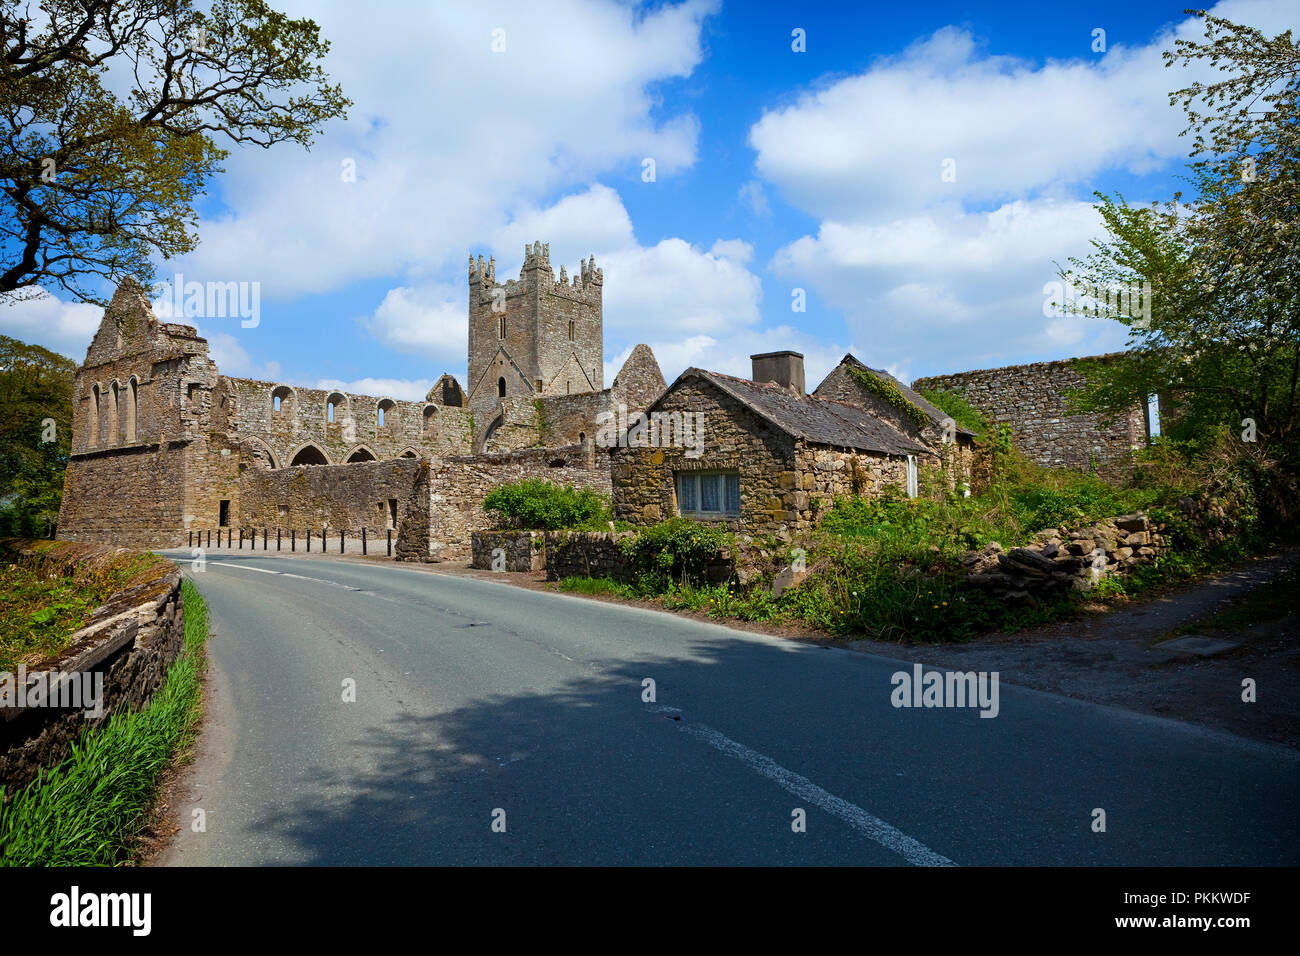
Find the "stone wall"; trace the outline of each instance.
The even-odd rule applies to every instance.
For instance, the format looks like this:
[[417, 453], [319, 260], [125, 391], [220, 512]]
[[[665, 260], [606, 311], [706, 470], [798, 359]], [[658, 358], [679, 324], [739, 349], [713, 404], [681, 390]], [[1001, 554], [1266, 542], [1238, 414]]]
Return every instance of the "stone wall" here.
[[[546, 537], [543, 532], [507, 530], [503, 531], [476, 531], [471, 533], [472, 569], [511, 572], [531, 572], [544, 569], [546, 565]], [[502, 559], [499, 567], [496, 563], [498, 550]]]
[[482, 503], [488, 492], [503, 484], [530, 478], [541, 478], [558, 484], [590, 489], [608, 497], [611, 493], [609, 461], [606, 453], [596, 451], [590, 442], [585, 446], [533, 449], [495, 454], [446, 458], [432, 461], [429, 480], [428, 538], [421, 558], [419, 544], [403, 540], [402, 558], [440, 561], [469, 561], [472, 555], [471, 534], [475, 531], [491, 530], [492, 516], [483, 510]]
[[[221, 378], [230, 385], [231, 397], [228, 430], [262, 446], [271, 468], [286, 468], [308, 444], [320, 450], [327, 464], [344, 464], [353, 459], [385, 459], [470, 453], [471, 447], [471, 417], [468, 409], [441, 405], [433, 401], [411, 402], [389, 398], [245, 379]], [[333, 422], [328, 421], [328, 405], [332, 399], [335, 405]], [[379, 424], [381, 405], [383, 409], [383, 425]], [[281, 408], [273, 407], [278, 395]]]
[[1133, 452], [1147, 444], [1147, 428], [1144, 408], [1136, 403], [1124, 419], [1106, 426], [1096, 414], [1069, 415], [1066, 408], [1066, 393], [1086, 383], [1078, 364], [1083, 361], [1104, 361], [1112, 356], [1100, 356], [1093, 359], [1077, 359], [1031, 364], [920, 379], [913, 383], [913, 389], [938, 389], [959, 393], [991, 421], [1011, 424], [1014, 443], [1033, 461], [1041, 466], [1088, 471], [1095, 463], [1098, 473], [1110, 479], [1122, 478], [1132, 470]]
[[600, 430], [599, 416], [606, 411], [618, 412], [621, 406], [630, 413], [647, 409], [666, 389], [666, 384], [651, 350], [646, 345], [636, 345], [609, 389], [575, 394], [507, 398], [500, 401], [482, 446], [490, 453], [539, 446], [560, 446], [593, 441]]
[[637, 532], [547, 532], [546, 537], [546, 567], [548, 580], [561, 580], [568, 577], [581, 576], [612, 579], [624, 583], [630, 582], [633, 577], [631, 566], [620, 547], [622, 543], [635, 537]]
[[[384, 542], [388, 528], [400, 540], [403, 524], [413, 519], [418, 525], [424, 517], [417, 504], [429, 496], [429, 463], [402, 458], [337, 466], [306, 466], [270, 471], [247, 471], [242, 475], [240, 507], [230, 524], [239, 529], [269, 529], [272, 539], [276, 529], [296, 529], [300, 539], [309, 528], [316, 535], [325, 527], [334, 533], [345, 531], [353, 546], [349, 550], [361, 551], [360, 532], [365, 527], [372, 541]], [[337, 536], [330, 543], [337, 547]]]
[[72, 456], [67, 465], [58, 532], [61, 540], [122, 545], [151, 549], [173, 547], [183, 543], [187, 524], [183, 490], [187, 485], [189, 470], [186, 442], [140, 445], [127, 450], [111, 450]]
[[994, 541], [980, 551], [968, 553], [962, 557], [968, 573], [965, 584], [988, 592], [1001, 600], [1025, 603], [1060, 590], [1089, 590], [1109, 575], [1126, 573], [1135, 566], [1155, 561], [1170, 546], [1163, 525], [1153, 524], [1144, 513], [1109, 518], [1082, 528], [1052, 528], [1038, 532], [1028, 545], [1006, 552]]
[[837, 496], [881, 494], [885, 489], [906, 487], [906, 459], [814, 445], [792, 438], [736, 400], [697, 379], [681, 384], [656, 407], [657, 412], [696, 412], [704, 414], [703, 449], [699, 457], [689, 457], [683, 448], [618, 448], [613, 451], [614, 517], [639, 525], [651, 525], [679, 513], [674, 472], [698, 470], [736, 470], [740, 483], [740, 515], [698, 520], [756, 534], [785, 528], [794, 532], [812, 527]]
[[[0, 707], [0, 782], [8, 797], [34, 779], [39, 769], [67, 755], [70, 743], [88, 727], [99, 726], [115, 712], [143, 707], [162, 683], [168, 669], [184, 647], [184, 631], [180, 572], [172, 562], [159, 561], [152, 576], [115, 595], [90, 615], [85, 625], [74, 634], [68, 647], [53, 660], [28, 666], [28, 679], [38, 672], [103, 673], [103, 716], [85, 717], [82, 709]], [[37, 553], [28, 541], [0, 543], [0, 554], [5, 560], [23, 564], [45, 573], [67, 574], [79, 567], [131, 557], [129, 552], [83, 545], [60, 544]]]

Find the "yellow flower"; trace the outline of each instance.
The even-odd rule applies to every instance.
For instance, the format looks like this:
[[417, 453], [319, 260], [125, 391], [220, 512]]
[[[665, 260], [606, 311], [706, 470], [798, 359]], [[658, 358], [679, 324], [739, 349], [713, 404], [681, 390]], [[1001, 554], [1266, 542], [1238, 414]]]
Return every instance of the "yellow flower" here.
[[938, 607], [938, 605], [933, 605], [932, 607], [935, 609], [939, 608]]

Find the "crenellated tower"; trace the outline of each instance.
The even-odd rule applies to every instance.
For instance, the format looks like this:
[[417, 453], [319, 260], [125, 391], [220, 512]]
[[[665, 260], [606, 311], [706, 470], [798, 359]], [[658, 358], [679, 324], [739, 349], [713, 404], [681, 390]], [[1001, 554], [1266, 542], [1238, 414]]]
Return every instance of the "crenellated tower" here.
[[602, 270], [595, 266], [594, 256], [581, 262], [579, 272], [571, 278], [562, 265], [558, 280], [550, 264], [549, 245], [539, 241], [526, 245], [519, 278], [497, 283], [494, 258], [470, 257], [468, 274], [469, 294], [468, 374], [469, 406], [474, 410], [480, 435], [499, 414], [503, 400], [600, 391], [603, 387], [603, 349]]

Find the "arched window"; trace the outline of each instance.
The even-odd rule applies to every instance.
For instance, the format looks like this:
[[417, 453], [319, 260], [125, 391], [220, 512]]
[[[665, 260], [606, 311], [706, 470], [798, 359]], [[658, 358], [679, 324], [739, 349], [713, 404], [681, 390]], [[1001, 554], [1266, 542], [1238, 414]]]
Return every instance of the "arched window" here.
[[119, 385], [115, 380], [110, 386], [109, 424], [108, 444], [113, 445], [117, 444], [118, 440], [119, 408]]
[[128, 381], [127, 392], [126, 423], [125, 427], [127, 443], [134, 443], [136, 439], [138, 399], [138, 381], [134, 376]]
[[423, 428], [426, 432], [432, 429], [435, 423], [436, 409], [436, 405], [427, 405], [423, 411]]
[[286, 386], [279, 386], [274, 389], [272, 393], [272, 409], [274, 413], [282, 413], [291, 414], [293, 410], [292, 399], [293, 394], [292, 389]]
[[506, 397], [506, 383], [504, 377], [498, 379], [498, 393], [499, 397]]
[[340, 413], [346, 406], [347, 399], [343, 394], [335, 392], [329, 395], [327, 399], [326, 414], [327, 422], [332, 424], [340, 421]]
[[376, 420], [378, 428], [383, 428], [387, 426], [396, 426], [395, 402], [385, 399], [378, 404]]
[[87, 431], [89, 448], [96, 448], [99, 444], [99, 430], [101, 393], [99, 385], [95, 383], [92, 387], [90, 405], [88, 410]]

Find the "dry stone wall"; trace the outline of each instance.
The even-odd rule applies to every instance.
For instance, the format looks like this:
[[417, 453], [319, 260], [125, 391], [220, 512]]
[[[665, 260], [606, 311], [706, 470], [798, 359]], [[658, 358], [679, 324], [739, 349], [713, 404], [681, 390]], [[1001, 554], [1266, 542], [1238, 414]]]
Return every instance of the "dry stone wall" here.
[[959, 393], [992, 422], [1011, 424], [1013, 441], [1030, 459], [1041, 466], [1086, 471], [1094, 466], [1103, 477], [1119, 479], [1131, 472], [1134, 450], [1143, 447], [1148, 439], [1144, 408], [1137, 403], [1121, 421], [1106, 426], [1096, 414], [1070, 414], [1066, 407], [1067, 393], [1086, 384], [1080, 361], [1105, 361], [1111, 356], [1101, 356], [1094, 359], [1047, 362], [918, 379], [913, 385], [914, 389], [938, 389]]
[[471, 536], [474, 531], [492, 530], [492, 516], [481, 507], [487, 493], [503, 484], [531, 478], [541, 478], [557, 484], [590, 489], [607, 497], [612, 493], [608, 455], [598, 453], [589, 443], [585, 446], [533, 449], [496, 454], [445, 458], [432, 462], [429, 479], [428, 537], [422, 550], [417, 543], [404, 539], [401, 558], [443, 561], [469, 561], [472, 556]]
[[[160, 561], [151, 577], [114, 596], [92, 613], [64, 652], [51, 661], [28, 667], [29, 680], [38, 672], [93, 673], [103, 674], [104, 709], [101, 717], [86, 717], [82, 709], [0, 707], [0, 784], [9, 796], [33, 780], [41, 768], [65, 757], [71, 744], [87, 727], [99, 726], [116, 712], [143, 707], [161, 685], [169, 668], [184, 647], [184, 629], [180, 571], [173, 563]], [[53, 550], [35, 551], [28, 542], [6, 542], [0, 549], [4, 558], [48, 573], [68, 574], [78, 565], [100, 563], [130, 556], [130, 552], [84, 545], [56, 544]]]

